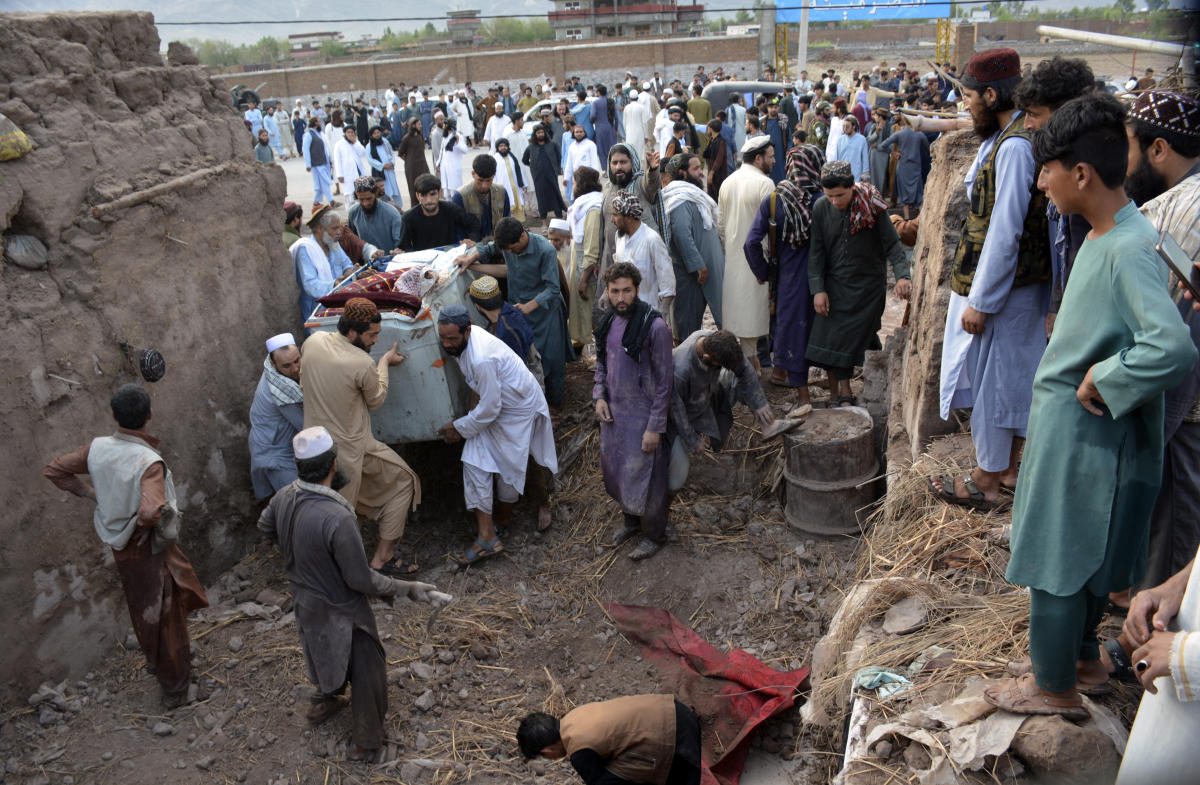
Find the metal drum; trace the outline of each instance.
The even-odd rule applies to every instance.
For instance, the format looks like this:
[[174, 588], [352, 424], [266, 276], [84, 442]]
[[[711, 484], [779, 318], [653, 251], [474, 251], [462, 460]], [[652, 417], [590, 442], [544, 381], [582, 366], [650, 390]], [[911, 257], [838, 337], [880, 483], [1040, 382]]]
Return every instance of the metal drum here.
[[859, 535], [872, 505], [881, 496], [882, 482], [878, 478], [879, 464], [874, 447], [872, 418], [865, 408], [858, 407], [815, 409], [804, 423], [784, 436], [786, 493], [785, 514], [789, 525], [806, 533], [822, 535]]

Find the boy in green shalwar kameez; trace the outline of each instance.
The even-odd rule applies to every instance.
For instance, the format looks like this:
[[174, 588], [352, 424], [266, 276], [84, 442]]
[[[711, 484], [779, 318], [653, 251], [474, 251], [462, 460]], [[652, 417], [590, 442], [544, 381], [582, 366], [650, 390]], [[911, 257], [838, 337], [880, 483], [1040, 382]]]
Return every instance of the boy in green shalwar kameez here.
[[1196, 351], [1168, 293], [1166, 268], [1155, 252], [1156, 232], [1123, 192], [1127, 146], [1123, 106], [1108, 94], [1090, 94], [1064, 104], [1033, 138], [1034, 156], [1042, 167], [1038, 182], [1063, 215], [1079, 214], [1093, 226], [1078, 254], [1055, 328], [1036, 374], [1027, 441], [1015, 498], [1008, 581], [1031, 588], [1030, 637], [1031, 673], [989, 686], [984, 697], [997, 707], [1023, 714], [1061, 714], [1070, 718], [1087, 718], [1078, 690], [1101, 685], [1108, 677], [1100, 663], [1096, 629], [1104, 614], [1107, 595], [1136, 583], [1145, 567], [1149, 517], [1160, 482], [1163, 447], [1163, 392], [1181, 379], [1196, 362]]

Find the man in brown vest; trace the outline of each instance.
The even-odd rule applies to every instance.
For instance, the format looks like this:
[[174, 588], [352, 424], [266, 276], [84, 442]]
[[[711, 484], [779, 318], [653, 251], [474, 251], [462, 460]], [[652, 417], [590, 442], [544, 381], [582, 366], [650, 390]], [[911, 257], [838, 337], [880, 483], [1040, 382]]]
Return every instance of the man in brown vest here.
[[466, 213], [477, 220], [479, 228], [478, 235], [469, 238], [479, 242], [488, 242], [492, 240], [496, 226], [501, 219], [511, 214], [511, 207], [506, 189], [493, 181], [498, 167], [495, 158], [490, 155], [479, 155], [472, 161], [472, 176], [473, 182], [450, 194], [453, 203], [464, 209]]
[[700, 781], [700, 725], [695, 713], [668, 694], [630, 696], [582, 705], [558, 719], [543, 712], [531, 713], [522, 720], [517, 735], [518, 744], [526, 759], [541, 757], [556, 759], [567, 757], [586, 783], [602, 782], [606, 785], [641, 783], [656, 785], [697, 785]]

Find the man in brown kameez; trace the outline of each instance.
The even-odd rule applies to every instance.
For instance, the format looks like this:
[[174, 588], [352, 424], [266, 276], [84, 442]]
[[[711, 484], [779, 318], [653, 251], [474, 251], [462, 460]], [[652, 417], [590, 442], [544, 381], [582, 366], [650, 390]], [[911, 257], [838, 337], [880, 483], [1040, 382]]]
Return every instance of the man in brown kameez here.
[[[94, 525], [99, 538], [112, 548], [117, 570], [123, 586], [135, 634], [152, 670], [161, 684], [166, 705], [171, 709], [186, 702], [191, 666], [190, 640], [186, 622], [189, 611], [208, 606], [206, 595], [188, 559], [176, 545], [181, 523], [172, 478], [158, 450], [159, 440], [142, 430], [151, 417], [150, 397], [140, 386], [129, 384], [118, 388], [110, 402], [118, 428], [116, 434], [96, 438], [89, 444], [49, 462], [43, 475], [59, 488], [95, 502]], [[90, 474], [93, 485], [80, 478]]]
[[368, 353], [380, 335], [381, 317], [375, 304], [364, 298], [352, 298], [345, 304], [336, 332], [316, 332], [307, 338], [302, 347], [301, 386], [304, 397], [304, 426], [322, 426], [328, 429], [340, 451], [339, 463], [348, 480], [341, 494], [359, 515], [379, 521], [379, 538], [370, 566], [387, 574], [406, 574], [416, 571], [415, 565], [404, 567], [396, 564], [395, 546], [404, 531], [409, 511], [420, 503], [420, 480], [399, 455], [372, 435], [370, 411], [382, 405], [388, 394], [389, 369], [405, 361], [396, 344], [375, 362]]

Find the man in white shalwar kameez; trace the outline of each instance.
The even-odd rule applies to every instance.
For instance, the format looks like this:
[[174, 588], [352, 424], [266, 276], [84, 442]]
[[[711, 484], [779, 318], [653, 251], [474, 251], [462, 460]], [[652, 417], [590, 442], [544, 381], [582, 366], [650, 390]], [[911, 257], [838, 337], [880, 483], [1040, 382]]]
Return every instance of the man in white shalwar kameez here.
[[622, 191], [615, 196], [612, 202], [611, 222], [616, 226], [617, 232], [613, 261], [633, 264], [641, 272], [642, 280], [638, 288], [638, 297], [655, 309], [670, 324], [670, 309], [675, 296], [675, 278], [673, 265], [668, 248], [659, 233], [642, 222], [642, 206], [638, 195]]
[[635, 152], [639, 160], [645, 157], [646, 141], [649, 135], [648, 127], [651, 116], [646, 106], [640, 99], [640, 94], [635, 90], [631, 90], [629, 96], [629, 102], [623, 110], [623, 118], [625, 133], [625, 141]]
[[511, 215], [521, 221], [525, 219], [523, 196], [523, 186], [530, 181], [525, 180], [521, 162], [512, 153], [510, 144], [507, 136], [503, 136], [495, 142], [496, 151], [491, 155], [497, 162], [496, 174], [493, 182], [503, 187], [508, 195]]
[[512, 124], [510, 119], [503, 112], [503, 102], [495, 102], [495, 112], [488, 120], [485, 129], [483, 139], [488, 146], [489, 150], [494, 151], [496, 142], [504, 138]]
[[725, 253], [725, 274], [722, 296], [722, 327], [738, 337], [745, 355], [757, 370], [761, 370], [757, 349], [758, 338], [769, 332], [769, 286], [757, 279], [746, 258], [744, 246], [760, 206], [775, 188], [769, 174], [774, 164], [774, 148], [768, 135], [748, 138], [741, 149], [742, 165], [723, 182], [719, 191], [718, 233]]
[[1195, 782], [1200, 765], [1200, 748], [1196, 743], [1200, 736], [1200, 571], [1194, 570], [1195, 559], [1162, 585], [1141, 591], [1133, 597], [1124, 625], [1125, 635], [1137, 646], [1131, 658], [1147, 692], [1143, 695], [1125, 749], [1116, 785], [1154, 785]]
[[524, 361], [508, 345], [484, 329], [472, 327], [467, 309], [455, 303], [442, 309], [438, 316], [438, 332], [442, 349], [456, 361], [469, 387], [478, 395], [478, 403], [465, 415], [440, 428], [443, 439], [450, 444], [465, 439], [462, 455], [464, 494], [467, 508], [475, 511], [478, 530], [476, 540], [459, 559], [460, 564], [469, 564], [504, 551], [501, 541], [511, 521], [512, 508], [525, 487], [529, 458], [554, 474], [558, 469], [550, 412], [543, 391]]
[[357, 178], [370, 175], [371, 171], [366, 160], [366, 151], [362, 144], [357, 141], [356, 131], [351, 126], [345, 126], [343, 138], [339, 140], [334, 148], [334, 164], [337, 178], [342, 187], [342, 192], [348, 202], [355, 200], [355, 194], [354, 183]]

